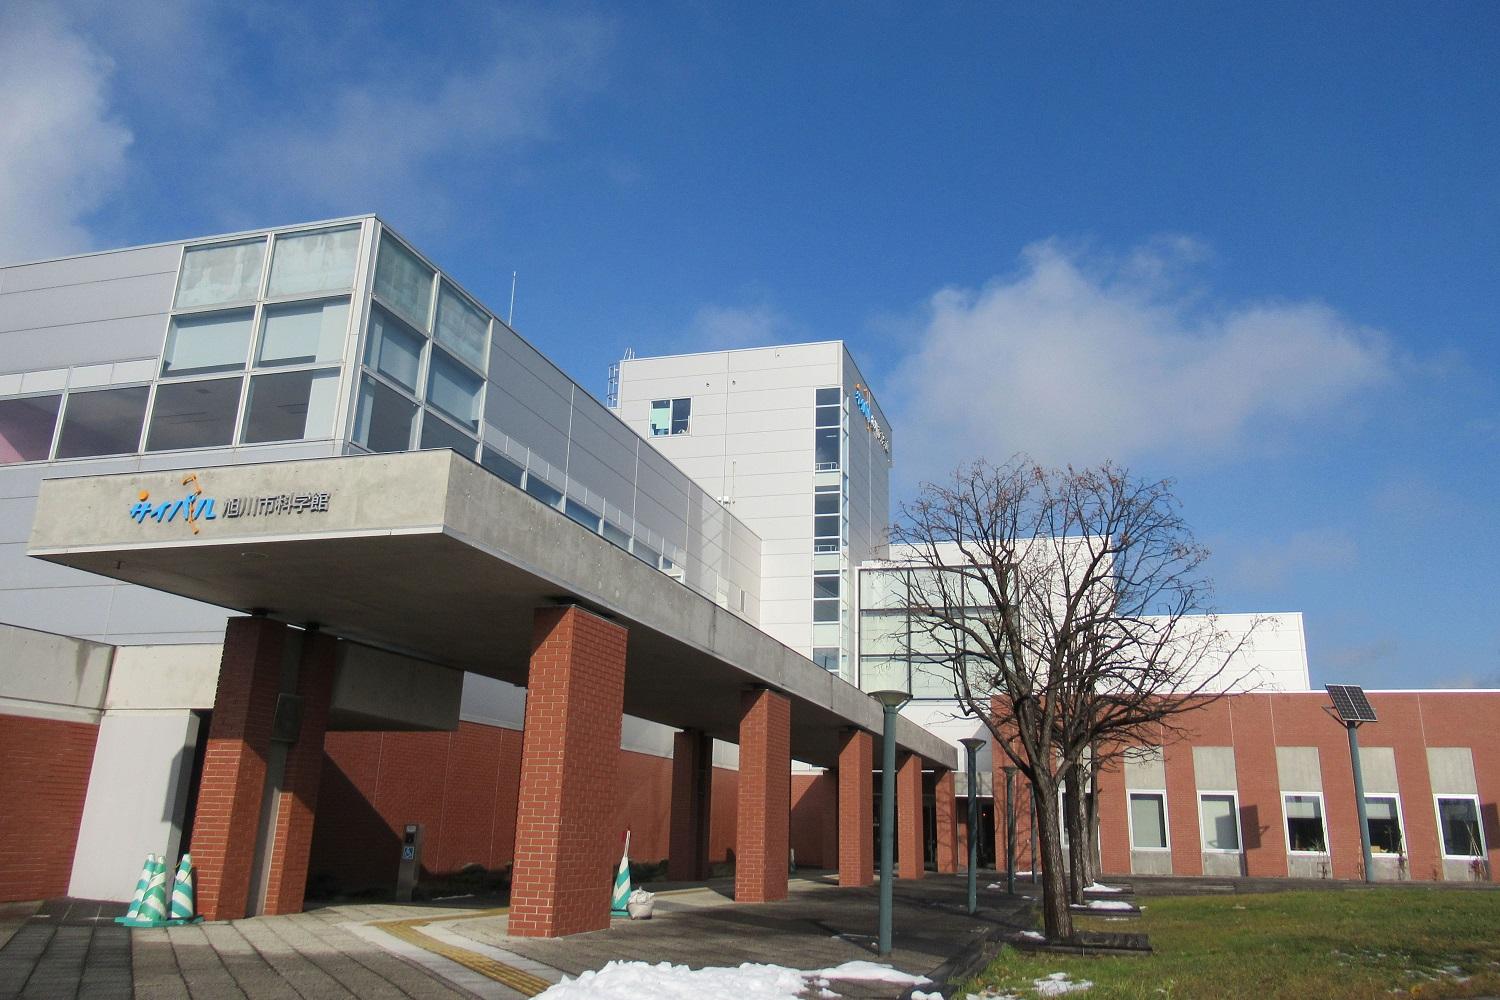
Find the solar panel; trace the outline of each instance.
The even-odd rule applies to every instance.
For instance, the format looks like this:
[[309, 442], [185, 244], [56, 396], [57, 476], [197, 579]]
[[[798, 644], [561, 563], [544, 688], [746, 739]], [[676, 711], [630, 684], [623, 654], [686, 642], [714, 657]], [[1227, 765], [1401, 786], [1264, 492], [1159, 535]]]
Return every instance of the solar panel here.
[[1377, 721], [1376, 714], [1361, 687], [1353, 685], [1338, 685], [1330, 684], [1325, 686], [1337, 712], [1345, 723]]

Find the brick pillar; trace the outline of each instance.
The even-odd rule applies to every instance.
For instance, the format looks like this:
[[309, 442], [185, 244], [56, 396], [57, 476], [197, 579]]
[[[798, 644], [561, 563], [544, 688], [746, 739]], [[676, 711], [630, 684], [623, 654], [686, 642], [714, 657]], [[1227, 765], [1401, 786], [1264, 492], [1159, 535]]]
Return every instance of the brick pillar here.
[[576, 607], [554, 607], [536, 611], [526, 703], [509, 928], [509, 934], [525, 937], [553, 937], [608, 927], [613, 877], [622, 831], [611, 827], [615, 801], [615, 779], [620, 744], [627, 632], [624, 628]]
[[262, 912], [269, 915], [301, 912], [305, 893], [315, 812], [324, 760], [324, 743], [335, 670], [336, 639], [315, 631], [304, 633], [295, 693], [302, 699], [300, 730], [296, 741], [287, 750], [285, 768], [277, 803], [273, 833], [274, 839]]
[[740, 750], [736, 836], [736, 872], [735, 895], [736, 902], [768, 902], [786, 898], [790, 842], [790, 701], [783, 695], [764, 689], [744, 692], [739, 728]]
[[896, 820], [898, 864], [897, 878], [920, 879], [925, 875], [922, 806], [922, 760], [916, 754], [907, 754], [897, 767]]
[[673, 752], [671, 814], [668, 866], [668, 877], [675, 881], [699, 881], [709, 877], [709, 819], [711, 814], [712, 740], [703, 731], [685, 730], [675, 734]]
[[196, 871], [196, 899], [200, 913], [208, 920], [239, 919], [247, 915], [270, 747], [270, 736], [280, 682], [287, 625], [267, 619], [241, 617], [228, 620], [190, 847]]
[[936, 848], [936, 868], [939, 873], [950, 874], [958, 871], [958, 845], [956, 817], [955, 780], [952, 770], [939, 770], [935, 788]]
[[846, 735], [840, 751], [838, 772], [839, 788], [838, 801], [839, 883], [845, 886], [866, 886], [874, 883], [873, 800], [873, 736], [865, 731], [853, 730]]

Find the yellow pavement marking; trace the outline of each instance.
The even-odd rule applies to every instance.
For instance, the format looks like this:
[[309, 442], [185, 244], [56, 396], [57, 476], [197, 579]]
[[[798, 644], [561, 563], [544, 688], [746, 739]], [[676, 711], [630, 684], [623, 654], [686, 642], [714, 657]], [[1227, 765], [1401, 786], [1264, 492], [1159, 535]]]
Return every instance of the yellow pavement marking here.
[[495, 909], [442, 917], [427, 917], [375, 922], [371, 925], [403, 941], [448, 959], [470, 970], [502, 984], [528, 997], [533, 997], [548, 989], [551, 984], [536, 976], [479, 953], [438, 940], [421, 932], [418, 928], [431, 923], [471, 919], [508, 914], [508, 908]]

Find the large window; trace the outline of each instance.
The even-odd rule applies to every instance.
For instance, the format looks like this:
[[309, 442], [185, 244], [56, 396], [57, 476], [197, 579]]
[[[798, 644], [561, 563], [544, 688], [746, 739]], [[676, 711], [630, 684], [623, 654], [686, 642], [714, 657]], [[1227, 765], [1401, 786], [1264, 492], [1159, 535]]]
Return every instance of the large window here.
[[271, 298], [348, 290], [352, 284], [359, 243], [359, 227], [346, 228], [279, 235], [275, 240], [267, 295]]
[[381, 238], [374, 281], [374, 293], [387, 305], [412, 324], [423, 330], [427, 329], [432, 296], [434, 272], [388, 233], [383, 233]]
[[1400, 855], [1404, 853], [1404, 841], [1397, 797], [1393, 795], [1367, 795], [1365, 799], [1367, 824], [1372, 854]]
[[841, 454], [842, 418], [841, 391], [837, 388], [819, 388], [815, 394], [815, 469], [820, 472], [840, 469]]
[[814, 647], [812, 651], [812, 659], [815, 664], [826, 671], [838, 672], [840, 664], [840, 649], [836, 647]]
[[420, 448], [425, 449], [434, 449], [447, 448], [473, 460], [478, 444], [477, 439], [468, 436], [438, 417], [429, 413], [423, 416]]
[[133, 453], [138, 450], [149, 393], [147, 385], [97, 390], [69, 392], [66, 402], [56, 454], [58, 458], [91, 457]]
[[425, 341], [423, 336], [379, 307], [371, 307], [365, 354], [365, 364], [413, 393], [417, 391], [422, 353]]
[[1320, 794], [1287, 794], [1283, 797], [1288, 849], [1294, 853], [1307, 853], [1322, 854], [1327, 853], [1327, 842], [1322, 799]]
[[0, 464], [44, 460], [49, 457], [61, 399], [59, 394], [44, 395], [0, 400]]
[[394, 452], [408, 450], [411, 446], [412, 425], [417, 405], [398, 392], [366, 374], [361, 380], [360, 394], [356, 411], [354, 431], [354, 441], [372, 452]]
[[479, 428], [480, 396], [483, 383], [480, 377], [441, 350], [434, 348], [431, 353], [426, 399], [429, 405], [435, 407], [471, 431], [477, 433]]
[[1240, 851], [1240, 837], [1236, 795], [1231, 792], [1219, 793], [1201, 793], [1199, 798], [1203, 848], [1209, 851]]
[[266, 367], [339, 362], [342, 358], [348, 325], [349, 303], [347, 297], [328, 301], [267, 306], [264, 311], [261, 340], [257, 351], [256, 365]]
[[477, 368], [483, 368], [488, 340], [489, 317], [444, 281], [441, 286], [434, 336], [437, 341]]
[[1165, 793], [1154, 791], [1128, 792], [1131, 839], [1132, 848], [1140, 850], [1164, 850], [1168, 848]]
[[196, 314], [174, 317], [170, 324], [163, 357], [162, 376], [179, 376], [241, 370], [246, 366], [254, 314], [251, 309], [206, 314]]
[[691, 398], [677, 398], [675, 399], [654, 400], [651, 404], [649, 421], [652, 436], [663, 436], [689, 433], [691, 406]]
[[178, 309], [217, 305], [254, 300], [258, 295], [266, 240], [257, 238], [250, 241], [190, 248], [183, 253], [175, 304]]
[[1480, 820], [1477, 796], [1446, 796], [1440, 795], [1435, 797], [1444, 858], [1469, 860], [1485, 857], [1486, 846]]
[[841, 577], [837, 571], [824, 571], [813, 574], [813, 622], [836, 622], [840, 621], [841, 589]]
[[146, 444], [146, 451], [157, 451], [228, 445], [232, 443], [243, 378], [238, 377], [161, 383], [157, 387]]
[[339, 382], [337, 370], [303, 370], [252, 376], [242, 438], [244, 443], [256, 443], [325, 438], [331, 435]]

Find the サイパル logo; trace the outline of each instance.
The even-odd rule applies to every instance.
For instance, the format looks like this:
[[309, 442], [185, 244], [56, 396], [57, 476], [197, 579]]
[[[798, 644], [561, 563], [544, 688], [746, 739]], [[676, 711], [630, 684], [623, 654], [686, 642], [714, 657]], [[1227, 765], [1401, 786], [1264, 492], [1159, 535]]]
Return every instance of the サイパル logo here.
[[199, 534], [201, 522], [217, 520], [285, 514], [326, 513], [330, 510], [331, 495], [329, 491], [228, 497], [221, 502], [217, 496], [205, 496], [198, 473], [191, 473], [183, 477], [180, 485], [191, 488], [182, 496], [153, 502], [149, 489], [140, 490], [136, 500], [129, 510], [129, 516], [140, 525], [151, 519], [161, 524], [173, 522], [180, 516], [193, 535]]

